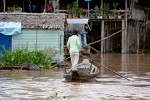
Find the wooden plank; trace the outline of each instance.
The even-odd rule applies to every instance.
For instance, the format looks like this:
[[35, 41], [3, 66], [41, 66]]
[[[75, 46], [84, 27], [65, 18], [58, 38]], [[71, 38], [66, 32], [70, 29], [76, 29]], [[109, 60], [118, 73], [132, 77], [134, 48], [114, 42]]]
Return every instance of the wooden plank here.
[[[127, 11], [125, 10], [108, 10], [111, 12], [125, 12]], [[127, 10], [128, 13], [130, 11], [128, 10]]]

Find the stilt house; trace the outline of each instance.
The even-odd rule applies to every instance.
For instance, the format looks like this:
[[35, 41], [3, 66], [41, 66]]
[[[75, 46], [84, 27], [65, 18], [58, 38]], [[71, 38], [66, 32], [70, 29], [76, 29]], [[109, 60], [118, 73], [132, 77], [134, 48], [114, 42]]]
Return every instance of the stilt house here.
[[[144, 2], [147, 0], [41, 0], [37, 1], [33, 0], [13, 0], [8, 2], [8, 0], [3, 0], [3, 3], [2, 1], [0, 2], [1, 6], [0, 11], [5, 12], [7, 12], [8, 8], [8, 7], [12, 6], [12, 3], [22, 8], [22, 12], [35, 13], [48, 12], [48, 7], [52, 6], [52, 12], [55, 13], [67, 13], [69, 16], [70, 10], [66, 7], [68, 7], [68, 3], [69, 4], [73, 5], [73, 2], [77, 2], [78, 6], [75, 6], [83, 9], [78, 10], [78, 15], [80, 11], [84, 14], [83, 17], [84, 18], [88, 17], [84, 15], [90, 14], [89, 20], [88, 24], [89, 24], [91, 30], [88, 31], [87, 36], [87, 44], [91, 45], [92, 49], [93, 52], [97, 52], [106, 53], [110, 52], [129, 53], [136, 53], [143, 52], [143, 51], [145, 47], [146, 34], [147, 24], [147, 17], [144, 11]], [[64, 40], [67, 40], [66, 36], [64, 38]], [[79, 17], [79, 14], [78, 16], [75, 17]], [[64, 34], [66, 35], [67, 33]], [[66, 44], [65, 42], [64, 45]]]

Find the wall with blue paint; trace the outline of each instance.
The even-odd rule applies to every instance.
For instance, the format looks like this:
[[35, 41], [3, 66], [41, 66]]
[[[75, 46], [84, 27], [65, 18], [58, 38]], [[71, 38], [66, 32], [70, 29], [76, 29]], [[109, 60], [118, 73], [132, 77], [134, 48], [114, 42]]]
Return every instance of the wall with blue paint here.
[[5, 35], [0, 33], [0, 51], [4, 52], [3, 51], [3, 47], [4, 47], [8, 50], [11, 50], [12, 42], [12, 36], [8, 35]]
[[20, 47], [21, 48], [27, 46], [29, 50], [33, 50], [37, 49], [38, 50], [42, 50], [48, 47], [54, 48], [58, 50], [58, 54], [53, 58], [55, 61], [63, 61], [64, 53], [64, 31], [56, 30], [43, 30], [31, 29], [33, 30], [26, 29], [22, 29], [22, 33], [21, 34], [13, 35], [12, 38], [12, 51], [16, 50], [14, 49]]

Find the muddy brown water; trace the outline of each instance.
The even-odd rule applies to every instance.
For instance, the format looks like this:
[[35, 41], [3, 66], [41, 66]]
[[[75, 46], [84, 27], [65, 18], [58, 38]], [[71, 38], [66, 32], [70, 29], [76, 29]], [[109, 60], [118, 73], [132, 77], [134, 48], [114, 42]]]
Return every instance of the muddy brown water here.
[[[103, 65], [104, 66], [109, 68], [118, 73], [118, 74], [131, 80], [132, 81], [128, 81], [127, 79], [122, 78], [116, 74], [112, 72], [107, 70], [103, 67], [100, 67], [100, 72], [99, 76], [92, 80], [86, 81], [80, 81], [68, 82], [63, 78], [63, 74], [62, 69], [48, 70], [44, 72], [39, 71], [11, 70], [13, 71], [7, 70], [0, 70], [0, 100], [150, 100], [150, 54], [103, 54], [105, 55], [100, 54], [100, 55], [95, 54], [90, 57], [94, 59], [94, 61], [95, 61]], [[40, 76], [33, 79], [34, 76]], [[57, 96], [54, 94], [58, 94]]]

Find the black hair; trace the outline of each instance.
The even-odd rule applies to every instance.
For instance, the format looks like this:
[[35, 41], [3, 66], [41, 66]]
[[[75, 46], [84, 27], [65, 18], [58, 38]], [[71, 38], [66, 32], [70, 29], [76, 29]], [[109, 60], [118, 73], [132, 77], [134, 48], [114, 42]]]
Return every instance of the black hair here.
[[75, 29], [72, 34], [73, 35], [77, 35], [78, 33], [77, 29], [76, 31]]

